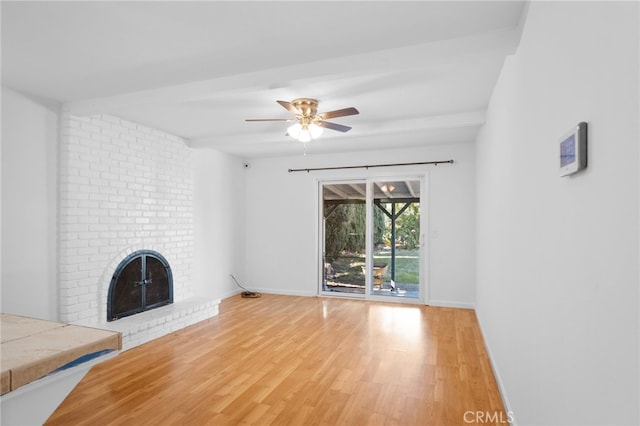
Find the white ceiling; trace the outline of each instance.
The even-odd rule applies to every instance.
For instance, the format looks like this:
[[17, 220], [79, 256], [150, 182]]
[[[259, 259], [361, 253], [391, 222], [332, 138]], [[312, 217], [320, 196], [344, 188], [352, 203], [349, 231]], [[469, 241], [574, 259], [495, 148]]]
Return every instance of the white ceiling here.
[[322, 138], [307, 145], [309, 154], [473, 141], [484, 120], [484, 112], [505, 57], [517, 49], [523, 3], [512, 1], [484, 2], [433, 1], [271, 2], [215, 2], [211, 1], [181, 2], [14, 2], [2, 1], [2, 84], [39, 99], [66, 102], [74, 114], [108, 113], [187, 138], [193, 147], [210, 147], [244, 157], [302, 154], [302, 144], [285, 136], [287, 122], [244, 122], [245, 118], [290, 118], [290, 114], [275, 101], [307, 96], [320, 100], [319, 112], [355, 106], [361, 114], [330, 120], [354, 128], [346, 134], [326, 129]]

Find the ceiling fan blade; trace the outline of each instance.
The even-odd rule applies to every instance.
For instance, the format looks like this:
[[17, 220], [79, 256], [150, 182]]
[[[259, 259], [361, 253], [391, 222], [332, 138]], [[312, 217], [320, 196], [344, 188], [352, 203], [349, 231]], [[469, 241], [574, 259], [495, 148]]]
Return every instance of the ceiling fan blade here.
[[352, 115], [356, 115], [360, 113], [359, 112], [356, 108], [352, 107], [348, 107], [350, 108], [345, 108], [343, 109], [326, 112], [317, 115], [323, 119], [327, 119]]
[[342, 132], [346, 132], [350, 130], [351, 128], [352, 127], [342, 125], [335, 123], [324, 121], [319, 121], [316, 125], [330, 129]]
[[264, 122], [269, 121], [286, 122], [290, 122], [297, 121], [294, 119], [245, 119], [245, 121], [250, 122]]
[[277, 103], [278, 103], [290, 112], [295, 115], [300, 115], [301, 113], [298, 109], [293, 106], [290, 102], [278, 100]]

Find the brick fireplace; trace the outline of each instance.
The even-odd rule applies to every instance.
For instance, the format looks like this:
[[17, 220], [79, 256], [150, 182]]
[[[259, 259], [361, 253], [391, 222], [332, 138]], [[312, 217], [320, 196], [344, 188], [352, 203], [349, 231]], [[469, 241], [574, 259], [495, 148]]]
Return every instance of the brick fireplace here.
[[[61, 116], [58, 231], [59, 309], [60, 319], [65, 322], [114, 329], [123, 332], [123, 345], [128, 348], [217, 314], [219, 301], [199, 299], [194, 293], [192, 270], [194, 244], [193, 225], [193, 202], [192, 151], [181, 138], [109, 115], [77, 117], [64, 110]], [[174, 304], [107, 323], [107, 301], [110, 282], [117, 267], [126, 257], [139, 250], [152, 250], [162, 254], [172, 266]]]

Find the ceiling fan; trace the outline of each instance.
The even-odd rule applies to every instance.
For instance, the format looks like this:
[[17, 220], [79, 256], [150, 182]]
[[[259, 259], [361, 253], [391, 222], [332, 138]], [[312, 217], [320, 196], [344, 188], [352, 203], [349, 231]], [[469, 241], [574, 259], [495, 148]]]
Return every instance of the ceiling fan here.
[[300, 98], [290, 101], [292, 102], [278, 100], [277, 102], [295, 116], [295, 119], [246, 119], [246, 121], [272, 121], [295, 122], [295, 124], [289, 127], [287, 131], [287, 135], [291, 136], [302, 142], [307, 142], [320, 136], [322, 133], [323, 128], [344, 132], [350, 131], [351, 127], [327, 121], [327, 119], [359, 114], [359, 112], [356, 108], [352, 107], [321, 113], [317, 113], [318, 101], [314, 99], [306, 98]]

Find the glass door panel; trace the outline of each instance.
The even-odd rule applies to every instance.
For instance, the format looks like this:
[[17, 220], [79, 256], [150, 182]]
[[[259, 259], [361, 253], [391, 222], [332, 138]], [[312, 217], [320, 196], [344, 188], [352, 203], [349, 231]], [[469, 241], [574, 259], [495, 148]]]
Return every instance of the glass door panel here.
[[420, 252], [421, 240], [420, 217], [420, 179], [405, 180], [376, 181], [372, 183], [373, 187], [373, 231], [372, 276], [370, 294], [378, 296], [388, 296], [408, 298], [420, 298]]
[[365, 294], [366, 280], [366, 182], [354, 182], [352, 183], [326, 183], [322, 185], [322, 199], [323, 209], [322, 228], [323, 278], [322, 287], [323, 291], [361, 295]]

